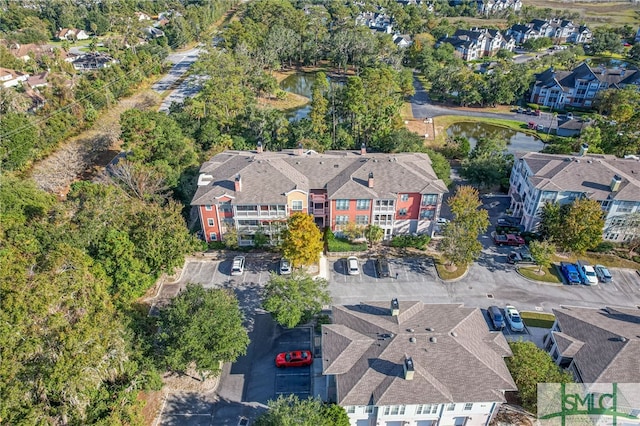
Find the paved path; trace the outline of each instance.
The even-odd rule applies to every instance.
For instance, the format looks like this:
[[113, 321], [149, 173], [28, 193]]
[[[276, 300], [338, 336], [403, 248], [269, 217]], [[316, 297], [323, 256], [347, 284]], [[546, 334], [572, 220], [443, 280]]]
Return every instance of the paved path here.
[[204, 50], [198, 48], [194, 48], [186, 51], [173, 53], [167, 56], [165, 62], [173, 64], [171, 70], [161, 79], [152, 86], [153, 90], [161, 94], [168, 90], [173, 90], [163, 101], [159, 109], [161, 111], [168, 111], [170, 106], [173, 102], [182, 103], [185, 98], [192, 96], [198, 91], [195, 80], [188, 78], [183, 81], [178, 83]]

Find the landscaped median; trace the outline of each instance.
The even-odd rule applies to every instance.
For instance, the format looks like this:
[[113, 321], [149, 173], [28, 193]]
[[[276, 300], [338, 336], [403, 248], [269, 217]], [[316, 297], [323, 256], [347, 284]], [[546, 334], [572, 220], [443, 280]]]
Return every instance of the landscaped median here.
[[554, 264], [552, 264], [548, 267], [541, 267], [536, 265], [523, 267], [518, 267], [517, 272], [525, 278], [530, 280], [535, 281], [552, 284], [556, 284], [561, 285], [563, 282], [558, 270]]
[[534, 327], [550, 329], [553, 325], [555, 321], [555, 316], [550, 313], [539, 312], [523, 311], [519, 313], [521, 317], [527, 327]]
[[444, 281], [453, 281], [458, 279], [464, 276], [468, 270], [468, 266], [459, 266], [454, 270], [449, 270], [446, 263], [446, 260], [436, 256], [434, 256], [433, 259], [438, 276]]

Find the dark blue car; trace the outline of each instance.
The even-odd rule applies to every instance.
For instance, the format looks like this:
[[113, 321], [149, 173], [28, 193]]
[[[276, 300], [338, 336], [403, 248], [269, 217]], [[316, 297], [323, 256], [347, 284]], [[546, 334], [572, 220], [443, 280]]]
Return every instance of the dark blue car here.
[[567, 281], [567, 283], [571, 285], [576, 284], [581, 284], [580, 276], [576, 267], [574, 264], [567, 262], [561, 262], [561, 271], [563, 275]]

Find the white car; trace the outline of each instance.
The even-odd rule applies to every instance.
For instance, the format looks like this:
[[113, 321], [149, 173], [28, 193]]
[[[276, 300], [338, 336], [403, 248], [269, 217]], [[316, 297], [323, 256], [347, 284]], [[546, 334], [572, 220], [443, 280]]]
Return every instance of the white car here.
[[233, 260], [231, 271], [231, 275], [234, 276], [238, 276], [243, 274], [245, 265], [245, 257], [243, 256], [236, 256]]
[[347, 271], [349, 275], [359, 275], [360, 273], [358, 261], [357, 257], [353, 256], [351, 256], [347, 258]]
[[280, 262], [279, 271], [281, 275], [288, 275], [292, 273], [291, 263], [286, 259], [282, 258]]
[[505, 311], [507, 322], [511, 330], [515, 332], [520, 332], [524, 331], [524, 324], [521, 317], [519, 313], [515, 307], [510, 305], [505, 306]]
[[578, 260], [577, 264], [579, 273], [584, 284], [589, 285], [598, 285], [598, 278], [594, 267], [587, 262]]

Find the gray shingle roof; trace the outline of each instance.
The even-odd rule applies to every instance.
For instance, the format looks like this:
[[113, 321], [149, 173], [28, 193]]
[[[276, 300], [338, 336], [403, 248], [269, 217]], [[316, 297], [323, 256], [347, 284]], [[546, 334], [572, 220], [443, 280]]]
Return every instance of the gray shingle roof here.
[[586, 383], [608, 382], [629, 383], [640, 383], [640, 321], [640, 309], [626, 308], [606, 308], [602, 309], [567, 307], [552, 310], [556, 316], [561, 332], [554, 332], [554, 337], [562, 354], [567, 357], [572, 357], [581, 375], [582, 381]]
[[[502, 358], [512, 353], [503, 335], [489, 330], [480, 310], [457, 304], [426, 304], [422, 302], [400, 301], [400, 312], [398, 316], [390, 316], [390, 302], [371, 302], [358, 305], [333, 307], [333, 324], [323, 326], [322, 335], [323, 361], [323, 374], [336, 375], [337, 395], [339, 405], [435, 404], [453, 402], [504, 402], [504, 390], [517, 389]], [[405, 356], [410, 356], [414, 361], [415, 373], [413, 380], [404, 379], [403, 365]]]
[[[598, 200], [612, 199], [630, 201], [640, 201], [640, 161], [632, 159], [622, 159], [609, 155], [593, 155], [577, 156], [535, 153], [517, 154], [518, 158], [526, 162], [533, 174], [529, 179], [534, 187], [542, 190], [582, 192], [587, 194], [590, 198]], [[615, 174], [623, 178], [619, 190], [615, 192], [611, 192], [611, 182]]]
[[[234, 198], [233, 204], [282, 203], [286, 201], [285, 193], [295, 189], [308, 192], [312, 189], [325, 189], [330, 199], [344, 198], [349, 199], [363, 198], [368, 199], [395, 199], [398, 193], [446, 193], [447, 189], [443, 181], [436, 177], [427, 154], [415, 153], [385, 154], [367, 154], [363, 156], [359, 152], [349, 151], [330, 151], [323, 154], [308, 151], [303, 155], [296, 155], [293, 149], [277, 152], [227, 151], [217, 155], [202, 165], [200, 173], [208, 176], [208, 184], [199, 186], [192, 201], [191, 205], [215, 204], [217, 198], [226, 194]], [[234, 189], [234, 181], [237, 175], [241, 176], [242, 188], [238, 193]], [[368, 179], [371, 172], [374, 176], [374, 188], [368, 188]]]

